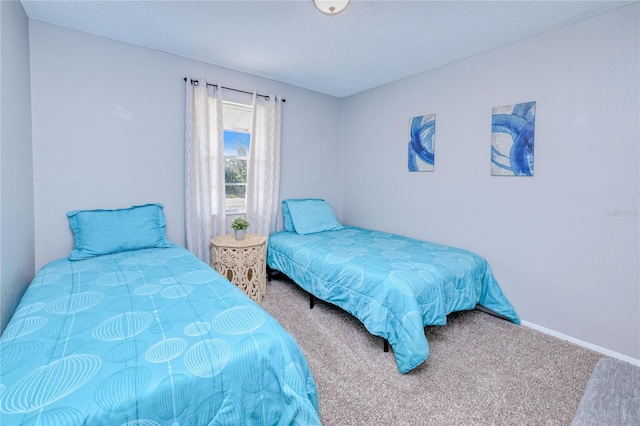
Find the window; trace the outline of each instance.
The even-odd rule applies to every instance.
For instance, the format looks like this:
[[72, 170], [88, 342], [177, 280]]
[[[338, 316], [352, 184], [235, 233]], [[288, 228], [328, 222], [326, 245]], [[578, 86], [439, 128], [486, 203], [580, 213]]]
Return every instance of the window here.
[[226, 203], [226, 212], [231, 213], [240, 213], [246, 211], [246, 203], [245, 199], [247, 179], [247, 164], [251, 139], [250, 129], [252, 116], [252, 110], [251, 106], [224, 101], [223, 106], [224, 148]]

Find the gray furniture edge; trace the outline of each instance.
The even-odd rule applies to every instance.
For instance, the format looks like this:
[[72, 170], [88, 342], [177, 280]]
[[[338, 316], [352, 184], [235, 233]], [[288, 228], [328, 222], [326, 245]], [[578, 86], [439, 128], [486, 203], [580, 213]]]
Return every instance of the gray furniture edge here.
[[570, 426], [640, 426], [640, 367], [618, 360], [603, 358], [598, 361], [587, 384], [585, 392], [582, 397], [573, 420]]

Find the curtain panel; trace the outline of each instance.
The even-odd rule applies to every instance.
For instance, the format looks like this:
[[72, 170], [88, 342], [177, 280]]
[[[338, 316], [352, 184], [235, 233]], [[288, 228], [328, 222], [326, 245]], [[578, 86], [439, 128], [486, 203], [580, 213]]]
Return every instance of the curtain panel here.
[[193, 83], [188, 77], [186, 87], [185, 162], [185, 208], [186, 248], [204, 262], [210, 265], [209, 240], [214, 237], [226, 233], [224, 155], [222, 97], [218, 86], [208, 86], [206, 81], [201, 79]]
[[254, 92], [253, 97], [253, 115], [251, 135], [250, 153], [248, 162], [246, 200], [247, 208], [247, 218], [251, 224], [251, 232], [267, 236], [276, 231], [279, 195], [280, 171], [281, 119], [281, 97], [272, 95], [266, 97], [258, 96]]

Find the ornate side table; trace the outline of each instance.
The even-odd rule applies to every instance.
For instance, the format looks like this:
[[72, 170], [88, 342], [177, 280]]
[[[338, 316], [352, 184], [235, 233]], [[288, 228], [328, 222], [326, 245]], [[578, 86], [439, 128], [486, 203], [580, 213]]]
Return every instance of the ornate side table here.
[[259, 304], [266, 293], [266, 237], [256, 234], [246, 234], [244, 240], [236, 240], [233, 233], [216, 237], [210, 240], [211, 250], [211, 264], [214, 269], [238, 287], [254, 301]]

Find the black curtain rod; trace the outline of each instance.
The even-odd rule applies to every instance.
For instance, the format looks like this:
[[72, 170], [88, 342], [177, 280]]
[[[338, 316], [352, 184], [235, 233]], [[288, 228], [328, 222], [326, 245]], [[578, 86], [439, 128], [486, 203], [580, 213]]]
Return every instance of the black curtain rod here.
[[[253, 92], [250, 92], [238, 89], [231, 88], [222, 86], [221, 88], [227, 90], [253, 95]], [[266, 95], [256, 94], [256, 95], [264, 98], [269, 101], [270, 96]], [[193, 84], [197, 85], [200, 83], [196, 80], [191, 79], [193, 80], [190, 80], [191, 84]], [[207, 86], [218, 87], [218, 85], [216, 84], [207, 83]], [[282, 99], [281, 102], [286, 102], [286, 99]], [[187, 81], [187, 77], [185, 77], [184, 79], [185, 83]]]

